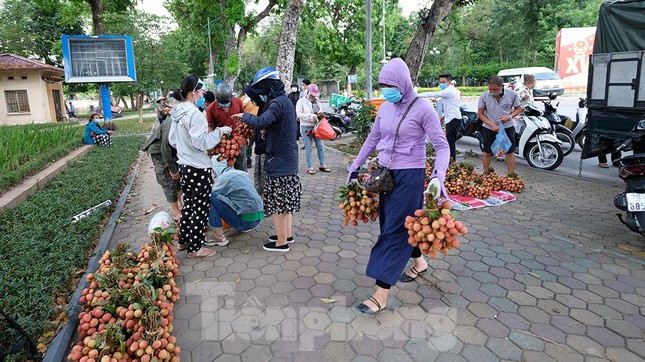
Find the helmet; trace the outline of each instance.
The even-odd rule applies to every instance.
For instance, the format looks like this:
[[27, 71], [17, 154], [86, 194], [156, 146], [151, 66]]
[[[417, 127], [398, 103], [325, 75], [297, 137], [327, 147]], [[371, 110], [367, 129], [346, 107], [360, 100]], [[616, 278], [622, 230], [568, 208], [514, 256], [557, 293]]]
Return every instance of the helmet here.
[[215, 94], [215, 98], [216, 98], [218, 103], [222, 103], [223, 104], [228, 103], [232, 101], [233, 94], [231, 86], [225, 83], [224, 83], [217, 85], [217, 86]]
[[274, 68], [270, 67], [264, 67], [256, 72], [251, 85], [255, 85], [261, 81], [267, 79], [271, 79], [278, 80], [280, 79], [278, 71]]

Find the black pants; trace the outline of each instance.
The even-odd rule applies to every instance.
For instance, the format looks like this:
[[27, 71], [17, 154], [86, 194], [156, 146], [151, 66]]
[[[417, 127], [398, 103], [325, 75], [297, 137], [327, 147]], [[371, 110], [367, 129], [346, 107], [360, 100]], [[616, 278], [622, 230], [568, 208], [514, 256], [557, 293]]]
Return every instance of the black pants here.
[[182, 210], [179, 243], [183, 245], [188, 245], [188, 252], [192, 253], [200, 250], [204, 241], [204, 233], [207, 226], [211, 190], [212, 168], [204, 169], [196, 168], [192, 166], [183, 165], [179, 165], [180, 181], [183, 192], [183, 206]]
[[450, 153], [450, 158], [452, 162], [456, 162], [456, 143], [458, 136], [458, 131], [461, 123], [461, 119], [455, 118], [450, 121], [450, 122], [446, 124], [446, 137], [449, 145]]
[[[422, 253], [419, 247], [414, 247], [411, 254], [411, 258], [418, 258], [422, 256]], [[377, 286], [382, 288], [385, 289], [390, 289], [391, 287], [392, 286], [380, 280], [377, 280], [376, 283]]]
[[[611, 158], [612, 164], [616, 164], [618, 160], [622, 157], [622, 153], [619, 151], [617, 152], [615, 152], [611, 153]], [[600, 154], [602, 155], [598, 155], [598, 159], [599, 163], [607, 163], [607, 158], [606, 154]]]

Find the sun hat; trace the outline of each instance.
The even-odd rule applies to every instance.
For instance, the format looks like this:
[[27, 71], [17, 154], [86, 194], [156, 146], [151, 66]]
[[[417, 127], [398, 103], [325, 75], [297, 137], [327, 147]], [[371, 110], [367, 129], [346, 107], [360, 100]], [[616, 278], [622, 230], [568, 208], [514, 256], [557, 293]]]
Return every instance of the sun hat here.
[[312, 83], [312, 84], [308, 86], [308, 88], [309, 94], [315, 97], [318, 97], [320, 93], [319, 94], [319, 89], [317, 85]]

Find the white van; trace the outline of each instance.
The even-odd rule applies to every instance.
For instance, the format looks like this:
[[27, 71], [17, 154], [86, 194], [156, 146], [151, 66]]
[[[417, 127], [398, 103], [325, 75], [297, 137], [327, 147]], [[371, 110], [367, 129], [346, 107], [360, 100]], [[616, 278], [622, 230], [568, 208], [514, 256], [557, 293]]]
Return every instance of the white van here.
[[562, 95], [564, 92], [564, 88], [563, 79], [551, 69], [546, 67], [530, 67], [526, 68], [518, 68], [506, 69], [499, 71], [497, 75], [503, 78], [506, 84], [509, 78], [513, 77], [518, 84], [523, 84], [524, 80], [524, 75], [530, 74], [535, 76], [536, 82], [533, 92], [534, 97], [546, 97], [549, 93], [553, 93], [556, 95]]

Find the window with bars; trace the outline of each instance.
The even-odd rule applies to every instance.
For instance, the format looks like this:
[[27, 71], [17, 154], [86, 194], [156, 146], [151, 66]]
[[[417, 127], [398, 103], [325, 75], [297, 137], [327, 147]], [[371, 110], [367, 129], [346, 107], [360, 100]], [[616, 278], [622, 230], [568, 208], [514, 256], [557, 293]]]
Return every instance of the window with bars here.
[[5, 97], [7, 108], [7, 113], [15, 113], [30, 112], [28, 98], [26, 90], [13, 90], [11, 91], [5, 91]]

